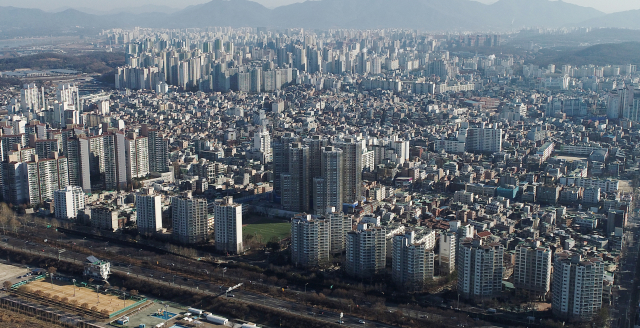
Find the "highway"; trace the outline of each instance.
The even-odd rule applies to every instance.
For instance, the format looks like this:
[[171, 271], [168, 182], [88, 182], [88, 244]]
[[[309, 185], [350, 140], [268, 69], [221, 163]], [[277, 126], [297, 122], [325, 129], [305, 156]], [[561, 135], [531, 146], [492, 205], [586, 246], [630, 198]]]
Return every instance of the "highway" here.
[[[222, 286], [208, 282], [206, 273], [202, 273], [204, 280], [197, 280], [184, 277], [179, 274], [171, 274], [151, 269], [120, 263], [112, 263], [111, 271], [135, 276], [142, 279], [166, 285], [171, 285], [189, 289], [193, 291], [224, 298], [226, 297], [223, 291], [230, 286]], [[246, 291], [241, 288], [231, 292], [234, 301], [263, 305], [272, 309], [284, 311], [330, 323], [339, 323], [339, 313], [319, 310], [313, 307], [290, 301], [279, 299], [265, 295]], [[57, 248], [29, 242], [12, 237], [2, 236], [0, 247], [11, 249], [18, 249], [39, 255], [72, 262], [83, 263], [87, 255], [69, 250], [59, 253]], [[368, 320], [349, 315], [345, 312], [343, 320], [344, 327], [372, 327], [389, 328], [394, 326]], [[358, 320], [365, 320], [365, 324], [360, 324]], [[243, 283], [252, 283], [248, 281]]]

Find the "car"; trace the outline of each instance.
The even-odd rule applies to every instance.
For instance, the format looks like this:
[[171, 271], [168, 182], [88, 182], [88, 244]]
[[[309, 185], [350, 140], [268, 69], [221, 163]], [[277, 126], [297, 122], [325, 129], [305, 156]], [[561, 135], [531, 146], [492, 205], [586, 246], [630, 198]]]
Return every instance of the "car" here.
[[361, 324], [365, 324], [365, 322], [366, 321], [362, 320], [357, 321]]
[[231, 297], [231, 298], [235, 297], [234, 294], [228, 294], [227, 297]]
[[343, 324], [345, 322], [341, 320], [338, 321], [339, 324]]

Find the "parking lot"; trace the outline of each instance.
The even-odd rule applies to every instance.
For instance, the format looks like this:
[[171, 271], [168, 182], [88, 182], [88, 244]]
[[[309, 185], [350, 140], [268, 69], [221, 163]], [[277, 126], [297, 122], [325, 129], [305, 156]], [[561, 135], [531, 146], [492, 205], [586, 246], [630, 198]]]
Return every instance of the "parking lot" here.
[[18, 276], [22, 276], [26, 274], [29, 270], [23, 267], [5, 264], [0, 263], [0, 284], [2, 284], [6, 281], [10, 281], [12, 284], [22, 280], [17, 278]]

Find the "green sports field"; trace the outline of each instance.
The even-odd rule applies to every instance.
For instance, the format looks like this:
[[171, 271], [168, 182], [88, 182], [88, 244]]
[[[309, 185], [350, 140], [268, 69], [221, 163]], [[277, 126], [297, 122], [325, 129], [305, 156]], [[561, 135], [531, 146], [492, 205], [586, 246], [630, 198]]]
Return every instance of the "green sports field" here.
[[262, 243], [266, 243], [270, 241], [274, 236], [280, 239], [288, 238], [290, 235], [290, 223], [284, 222], [282, 220], [278, 220], [265, 218], [263, 219], [258, 219], [253, 223], [243, 226], [243, 236], [254, 235], [255, 240]]

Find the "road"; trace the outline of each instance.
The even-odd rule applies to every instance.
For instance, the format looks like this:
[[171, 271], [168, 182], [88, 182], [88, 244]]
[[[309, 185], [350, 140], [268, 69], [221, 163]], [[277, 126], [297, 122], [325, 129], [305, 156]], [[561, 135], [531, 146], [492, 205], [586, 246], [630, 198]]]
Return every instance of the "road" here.
[[616, 275], [616, 284], [614, 285], [612, 305], [610, 306], [611, 327], [628, 328], [633, 327], [636, 321], [635, 318], [637, 299], [637, 295], [636, 291], [638, 287], [637, 270], [638, 248], [640, 244], [640, 240], [639, 236], [640, 230], [639, 226], [640, 218], [634, 213], [629, 216], [628, 228], [624, 235], [622, 255]]
[[[206, 274], [202, 273], [205, 279], [201, 280], [190, 279], [179, 274], [171, 274], [151, 269], [120, 263], [112, 263], [111, 271], [135, 276], [142, 279], [166, 285], [172, 285], [215, 296], [226, 297], [223, 291], [229, 286], [222, 286], [208, 282]], [[238, 301], [261, 305], [277, 310], [281, 310], [317, 320], [333, 323], [338, 323], [340, 314], [336, 312], [322, 311], [299, 303], [275, 298], [265, 295], [238, 289], [231, 292], [234, 301]], [[35, 254], [77, 263], [83, 263], [87, 255], [69, 250], [59, 253], [57, 248], [29, 242], [11, 237], [3, 237], [0, 247], [23, 250]], [[371, 327], [390, 328], [394, 326], [376, 322], [367, 321], [364, 325], [359, 323], [359, 320], [366, 320], [366, 318], [359, 318], [345, 313], [343, 319], [345, 327]], [[4, 238], [9, 238], [5, 242]]]

